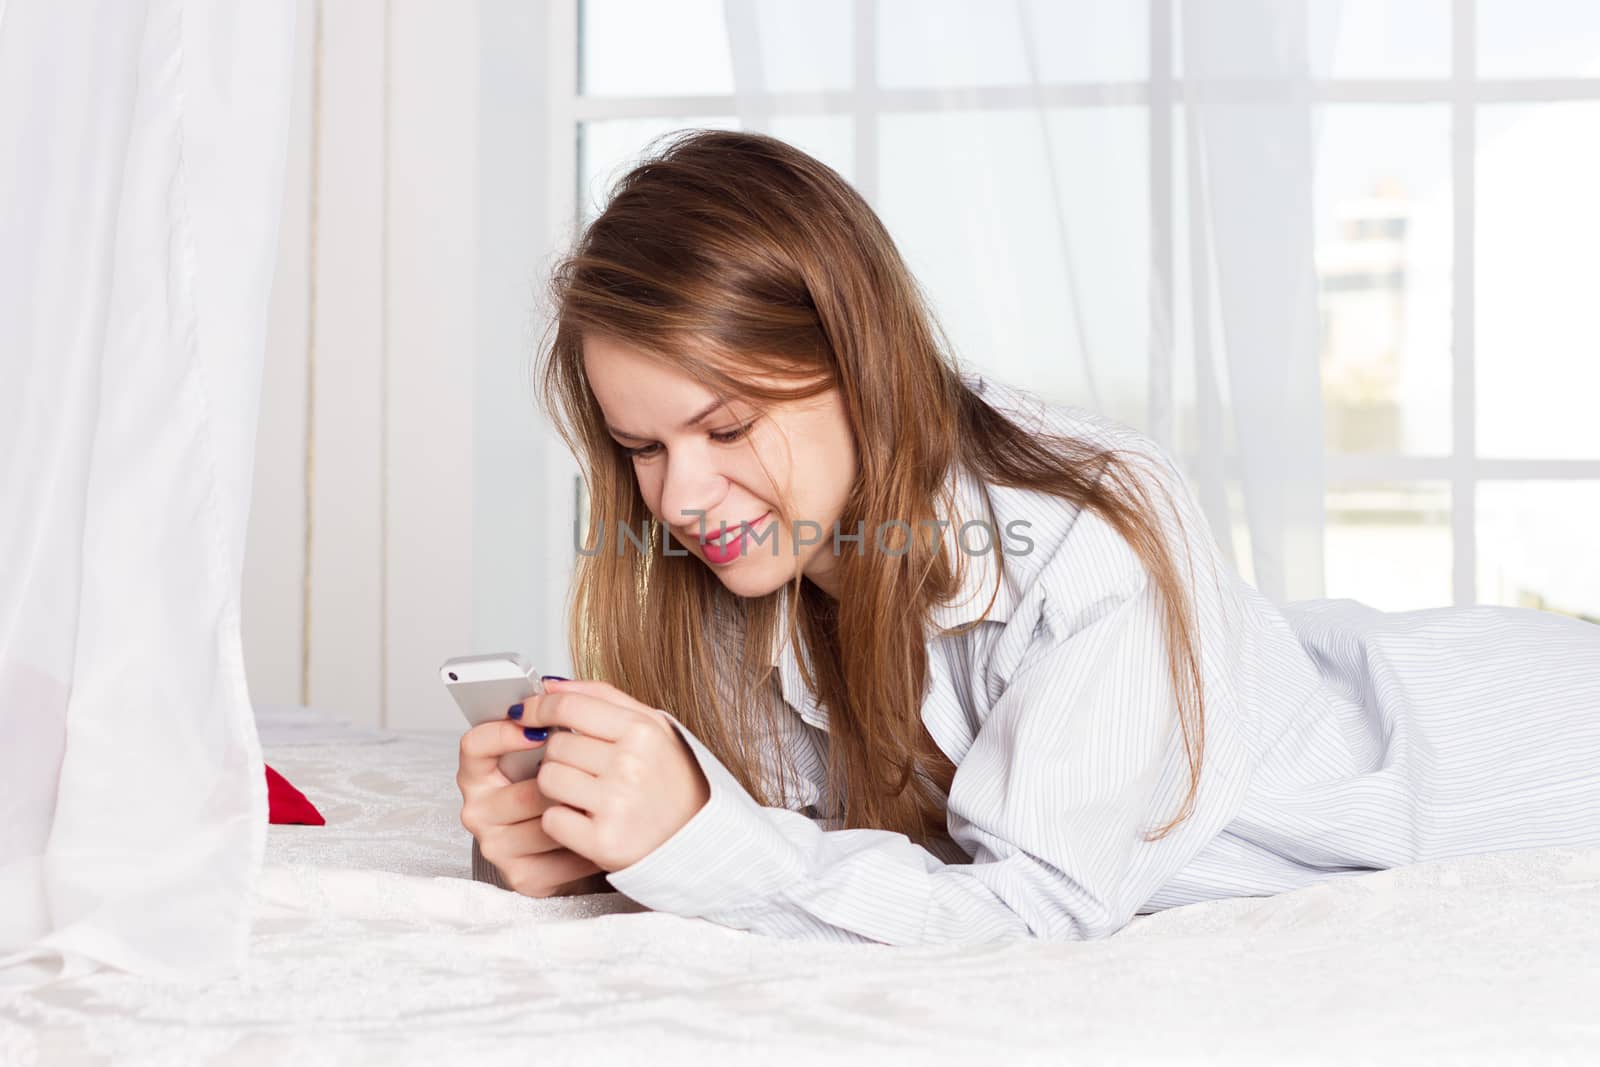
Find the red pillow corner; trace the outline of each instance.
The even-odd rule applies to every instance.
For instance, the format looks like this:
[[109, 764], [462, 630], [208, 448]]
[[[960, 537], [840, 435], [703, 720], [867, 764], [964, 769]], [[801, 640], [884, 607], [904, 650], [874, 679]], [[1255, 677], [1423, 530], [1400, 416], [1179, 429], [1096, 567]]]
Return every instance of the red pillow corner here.
[[305, 796], [270, 766], [264, 765], [268, 790], [269, 812], [269, 824], [292, 824], [325, 825], [325, 819]]

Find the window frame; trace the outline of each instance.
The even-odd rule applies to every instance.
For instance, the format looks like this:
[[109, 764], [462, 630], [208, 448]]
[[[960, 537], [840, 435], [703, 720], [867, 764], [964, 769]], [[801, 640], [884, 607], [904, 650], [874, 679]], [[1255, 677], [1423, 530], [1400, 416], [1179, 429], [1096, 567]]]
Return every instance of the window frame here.
[[[581, 93], [582, 0], [551, 0], [552, 32], [570, 47], [552, 49], [550, 84], [551, 129], [569, 131], [550, 147], [552, 214], [564, 233], [575, 233], [582, 222], [583, 173], [580, 143], [584, 124], [595, 120], [734, 114], [745, 129], [764, 130], [773, 114], [853, 116], [855, 185], [869, 202], [876, 202], [878, 118], [881, 114], [960, 109], [999, 110], [1041, 106], [1144, 106], [1148, 115], [1152, 322], [1175, 322], [1173, 114], [1183, 102], [1183, 83], [1172, 75], [1176, 0], [1147, 0], [1149, 78], [1138, 82], [1051, 84], [1005, 87], [885, 89], [877, 86], [877, 0], [854, 0], [854, 89], [834, 91], [592, 98]], [[1477, 488], [1493, 481], [1600, 480], [1600, 459], [1495, 459], [1478, 455], [1476, 428], [1475, 244], [1477, 109], [1493, 104], [1600, 100], [1600, 78], [1478, 77], [1476, 0], [1450, 0], [1450, 70], [1447, 76], [1423, 78], [1337, 78], [1312, 81], [1311, 104], [1438, 104], [1450, 107], [1452, 204], [1451, 449], [1445, 456], [1326, 452], [1323, 484], [1434, 481], [1450, 484], [1453, 604], [1460, 607], [1477, 603]], [[1175, 449], [1174, 340], [1159, 329], [1150, 329], [1147, 433], [1191, 469], [1200, 457]], [[1213, 391], [1200, 389], [1201, 425], [1219, 424]], [[1188, 262], [1197, 292], [1210, 290], [1206, 256]], [[1232, 478], [1238, 473], [1230, 459], [1223, 469]]]

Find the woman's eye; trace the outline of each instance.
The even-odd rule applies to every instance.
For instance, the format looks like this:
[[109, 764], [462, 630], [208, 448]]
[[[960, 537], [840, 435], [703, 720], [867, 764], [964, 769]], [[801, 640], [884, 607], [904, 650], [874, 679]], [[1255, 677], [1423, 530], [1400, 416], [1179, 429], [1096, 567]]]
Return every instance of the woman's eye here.
[[[755, 426], [755, 418], [745, 424], [730, 430], [718, 430], [709, 436], [720, 445], [729, 445], [750, 432], [750, 427]], [[661, 443], [654, 442], [649, 445], [641, 445], [636, 448], [623, 448], [622, 453], [630, 459], [649, 459], [661, 450]]]
[[710, 434], [713, 439], [722, 443], [730, 443], [739, 439], [745, 435], [753, 425], [755, 420], [750, 421], [730, 431], [714, 432]]
[[623, 449], [624, 454], [632, 459], [644, 458], [648, 458], [656, 452], [660, 447], [659, 443], [652, 443], [651, 445]]
[[[708, 434], [711, 438], [719, 443], [731, 443], [738, 440], [746, 435], [756, 420], [752, 420], [732, 430], [715, 432]], [[652, 443], [648, 445], [631, 448], [623, 448], [623, 454], [631, 459], [647, 459], [656, 455], [661, 448], [660, 443]]]

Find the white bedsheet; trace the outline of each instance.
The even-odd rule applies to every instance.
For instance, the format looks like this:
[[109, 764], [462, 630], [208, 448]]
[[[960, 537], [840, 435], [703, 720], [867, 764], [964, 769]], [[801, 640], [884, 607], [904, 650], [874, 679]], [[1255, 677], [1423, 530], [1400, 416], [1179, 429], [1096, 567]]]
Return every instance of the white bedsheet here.
[[247, 974], [195, 991], [110, 972], [0, 1000], [0, 1064], [429, 1064], [462, 1062], [601, 1063], [818, 1062], [918, 1063], [979, 1062], [1600, 1062], [1600, 850], [1538, 850], [1422, 865], [1334, 881], [1277, 897], [1215, 901], [1146, 916], [1105, 942], [926, 948], [789, 943], [644, 910], [618, 894], [538, 901], [469, 881], [469, 838], [458, 822], [455, 734], [365, 734], [338, 741], [298, 728], [263, 738], [267, 761], [307, 794], [328, 819], [327, 827], [271, 826]]

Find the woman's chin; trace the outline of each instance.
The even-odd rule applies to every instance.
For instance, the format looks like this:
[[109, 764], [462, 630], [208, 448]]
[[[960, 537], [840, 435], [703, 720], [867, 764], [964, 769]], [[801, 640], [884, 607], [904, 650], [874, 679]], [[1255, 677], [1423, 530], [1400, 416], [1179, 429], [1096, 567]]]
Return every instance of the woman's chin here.
[[709, 566], [727, 589], [736, 595], [745, 598], [757, 598], [769, 595], [785, 585], [789, 577], [777, 563], [776, 559], [753, 556], [747, 556], [720, 566]]

